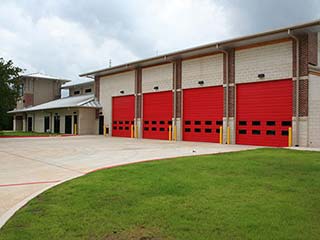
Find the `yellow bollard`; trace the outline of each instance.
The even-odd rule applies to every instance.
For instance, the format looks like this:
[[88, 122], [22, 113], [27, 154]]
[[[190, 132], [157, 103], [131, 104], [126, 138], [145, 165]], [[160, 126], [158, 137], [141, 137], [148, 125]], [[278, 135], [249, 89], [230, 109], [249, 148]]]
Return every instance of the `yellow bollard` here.
[[77, 135], [77, 124], [74, 124], [74, 135]]
[[106, 126], [104, 124], [103, 129], [103, 135], [106, 136]]
[[172, 139], [172, 127], [170, 124], [169, 129], [169, 141], [173, 140]]
[[292, 147], [292, 129], [293, 128], [289, 127], [288, 132], [288, 147]]
[[223, 128], [224, 127], [220, 126], [220, 136], [219, 143], [222, 144], [223, 142]]
[[138, 138], [138, 125], [136, 125], [134, 126], [135, 132], [135, 138]]
[[134, 138], [134, 125], [131, 125], [131, 138]]
[[230, 127], [228, 127], [227, 130], [227, 144], [230, 144]]
[[174, 129], [174, 141], [177, 141], [177, 127], [175, 124]]

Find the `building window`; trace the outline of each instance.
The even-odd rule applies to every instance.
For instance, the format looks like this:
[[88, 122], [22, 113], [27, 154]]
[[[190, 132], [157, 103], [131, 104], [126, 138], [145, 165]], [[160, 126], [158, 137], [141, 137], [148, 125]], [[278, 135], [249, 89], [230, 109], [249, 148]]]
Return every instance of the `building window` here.
[[78, 90], [76, 91], [74, 91], [74, 95], [79, 95], [80, 93], [80, 91]]
[[21, 98], [24, 94], [24, 84], [22, 84], [24, 83], [20, 84], [19, 89], [19, 95]]
[[92, 89], [90, 87], [89, 89], [85, 89], [85, 93], [91, 93], [92, 91]]

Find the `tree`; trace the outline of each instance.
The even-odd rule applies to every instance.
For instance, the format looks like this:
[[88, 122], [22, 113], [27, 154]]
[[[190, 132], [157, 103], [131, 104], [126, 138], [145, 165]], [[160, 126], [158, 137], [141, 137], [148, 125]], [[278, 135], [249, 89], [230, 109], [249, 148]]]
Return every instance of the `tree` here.
[[0, 58], [0, 130], [7, 129], [12, 129], [12, 118], [7, 112], [15, 108], [16, 107], [16, 103], [20, 96], [19, 95], [20, 86], [19, 75], [23, 70], [21, 68], [14, 66], [13, 62], [10, 60], [6, 62], [3, 58]]

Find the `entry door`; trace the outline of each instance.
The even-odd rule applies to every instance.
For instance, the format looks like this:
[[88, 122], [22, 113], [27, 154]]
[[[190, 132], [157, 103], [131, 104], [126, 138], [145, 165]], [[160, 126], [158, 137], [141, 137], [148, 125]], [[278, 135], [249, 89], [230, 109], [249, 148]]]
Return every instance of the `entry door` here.
[[172, 124], [173, 106], [173, 93], [170, 91], [164, 91], [166, 92], [148, 93], [143, 95], [143, 138], [154, 139], [169, 140], [169, 128]]
[[70, 115], [66, 116], [65, 117], [65, 133], [68, 134], [72, 134], [72, 116]]
[[55, 117], [54, 115], [54, 133], [60, 133], [60, 116], [56, 115]]
[[104, 125], [104, 116], [99, 116], [99, 134], [102, 135], [103, 135], [104, 131], [103, 129]]
[[49, 116], [45, 116], [44, 119], [44, 132], [48, 132], [50, 129], [50, 117]]
[[28, 117], [27, 120], [28, 127], [28, 131], [31, 132], [32, 131], [32, 127], [33, 123], [32, 125], [33, 120], [32, 117]]

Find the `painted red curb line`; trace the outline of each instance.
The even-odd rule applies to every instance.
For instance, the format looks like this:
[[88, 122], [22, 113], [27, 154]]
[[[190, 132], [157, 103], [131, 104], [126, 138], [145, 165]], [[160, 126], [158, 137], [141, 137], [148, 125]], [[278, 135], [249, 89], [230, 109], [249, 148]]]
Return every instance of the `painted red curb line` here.
[[57, 137], [65, 137], [76, 136], [80, 136], [78, 135], [72, 135], [65, 134], [61, 135], [58, 135], [54, 136], [46, 135], [42, 136], [44, 135], [34, 136], [0, 136], [0, 138], [42, 138]]
[[12, 184], [0, 184], [0, 187], [4, 187], [19, 186], [30, 185], [39, 184], [54, 183], [60, 182], [62, 180], [54, 180], [52, 181], [33, 182], [20, 183]]

